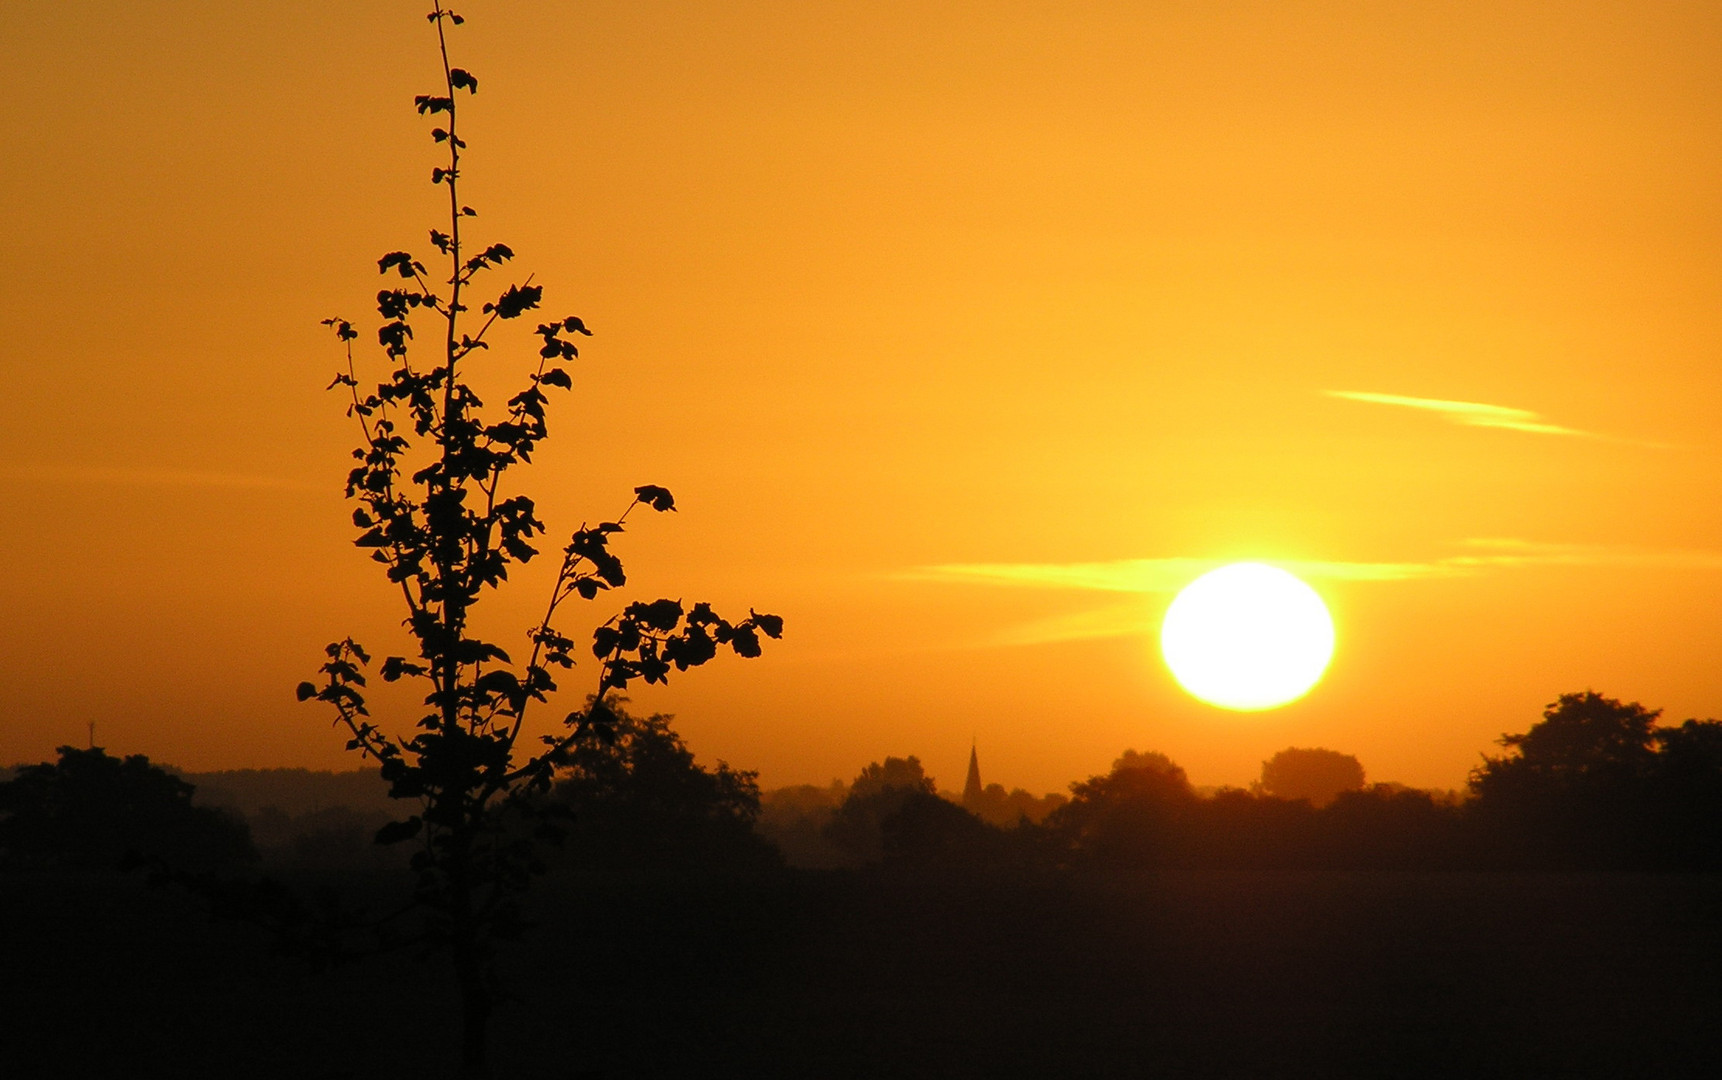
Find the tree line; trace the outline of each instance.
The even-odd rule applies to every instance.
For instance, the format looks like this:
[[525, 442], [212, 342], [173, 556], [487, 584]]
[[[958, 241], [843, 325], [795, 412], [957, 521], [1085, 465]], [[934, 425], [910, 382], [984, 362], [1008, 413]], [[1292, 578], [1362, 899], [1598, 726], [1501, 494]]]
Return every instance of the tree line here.
[[[1722, 867], [1722, 723], [1707, 719], [1662, 726], [1659, 711], [1587, 691], [1561, 695], [1526, 732], [1502, 736], [1501, 753], [1483, 758], [1463, 791], [1448, 795], [1391, 784], [1368, 784], [1357, 758], [1326, 749], [1287, 748], [1264, 763], [1261, 780], [1247, 788], [1196, 789], [1182, 768], [1161, 753], [1125, 751], [1107, 772], [1071, 784], [1068, 797], [1031, 795], [994, 785], [968, 807], [939, 791], [917, 757], [887, 757], [862, 769], [851, 783], [760, 791], [756, 774], [724, 763], [702, 767], [664, 714], [636, 715], [614, 694], [605, 707], [616, 717], [614, 739], [582, 743], [541, 798], [567, 825], [564, 843], [543, 858], [570, 867], [766, 868], [779, 865], [1061, 869], [1072, 872], [1172, 868], [1705, 870]], [[113, 758], [100, 749], [61, 748], [58, 761], [22, 767], [0, 787], [0, 860], [9, 865], [117, 865], [129, 856], [196, 868], [255, 865], [262, 845], [277, 863], [340, 861], [379, 866], [372, 842], [385, 817], [376, 809], [323, 806], [299, 814], [298, 846], [278, 840], [286, 814], [271, 805], [243, 814], [198, 803], [193, 784], [136, 756]]]

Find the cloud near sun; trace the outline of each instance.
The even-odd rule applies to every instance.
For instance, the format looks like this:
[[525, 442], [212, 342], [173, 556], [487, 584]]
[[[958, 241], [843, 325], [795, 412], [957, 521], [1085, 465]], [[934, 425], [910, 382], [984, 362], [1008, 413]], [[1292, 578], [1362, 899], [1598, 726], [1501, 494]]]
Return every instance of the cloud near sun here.
[[[1061, 564], [946, 564], [916, 568], [896, 576], [904, 579], [1001, 586], [1031, 587], [1139, 595], [1175, 593], [1207, 571], [1238, 561], [1260, 561], [1286, 570], [1307, 581], [1392, 582], [1469, 575], [1492, 569], [1538, 566], [1608, 566], [1706, 570], [1722, 570], [1722, 553], [1695, 551], [1665, 551], [1541, 543], [1509, 538], [1463, 540], [1459, 554], [1424, 562], [1366, 562], [1223, 558], [1161, 558]], [[1077, 612], [1003, 631], [993, 644], [1030, 644], [1140, 634], [1146, 625], [1141, 601], [1101, 609]]]
[[1409, 408], [1433, 412], [1454, 423], [1466, 426], [1497, 428], [1529, 433], [1574, 436], [1589, 438], [1608, 438], [1599, 434], [1545, 422], [1540, 414], [1529, 410], [1479, 403], [1354, 391], [1326, 390], [1326, 396], [1353, 401]]

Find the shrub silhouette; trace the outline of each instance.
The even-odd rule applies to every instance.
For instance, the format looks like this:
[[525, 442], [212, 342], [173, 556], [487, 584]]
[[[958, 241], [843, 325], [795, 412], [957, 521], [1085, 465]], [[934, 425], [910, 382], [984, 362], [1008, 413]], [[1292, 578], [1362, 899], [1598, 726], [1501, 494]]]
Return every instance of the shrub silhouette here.
[[971, 798], [965, 798], [964, 807], [987, 824], [1010, 829], [1025, 820], [1034, 825], [1044, 821], [1048, 815], [1068, 801], [1064, 796], [1054, 793], [1038, 797], [1023, 788], [1006, 789], [1002, 784], [992, 783], [982, 788]]
[[1263, 763], [1259, 786], [1263, 793], [1277, 798], [1306, 800], [1318, 808], [1325, 806], [1343, 792], [1361, 790], [1365, 782], [1364, 769], [1356, 757], [1323, 748], [1287, 748]]
[[1163, 862], [1179, 847], [1190, 816], [1199, 803], [1183, 769], [1158, 752], [1139, 753], [1131, 749], [1114, 762], [1110, 773], [1071, 785], [1072, 800], [1052, 813], [1046, 823], [1077, 855], [1135, 863]]
[[127, 861], [157, 861], [188, 872], [201, 872], [256, 860], [245, 824], [217, 810], [192, 804], [194, 786], [151, 764], [146, 756], [111, 757], [101, 748], [80, 749], [62, 745], [57, 762], [22, 767], [13, 779], [0, 784], [0, 859], [13, 864], [118, 868]]
[[[499, 992], [490, 955], [494, 939], [520, 933], [519, 895], [545, 867], [534, 846], [557, 835], [560, 803], [544, 798], [582, 743], [617, 739], [619, 719], [606, 704], [608, 693], [707, 663], [723, 648], [747, 658], [761, 654], [761, 637], [781, 634], [781, 619], [756, 613], [732, 622], [702, 604], [667, 599], [629, 604], [592, 631], [595, 693], [545, 734], [528, 736], [529, 755], [520, 744], [533, 703], [546, 703], [583, 646], [557, 628], [558, 615], [569, 599], [593, 600], [627, 583], [623, 565], [610, 547], [634, 510], [674, 511], [673, 495], [663, 487], [642, 484], [619, 517], [573, 531], [525, 662], [474, 633], [471, 615], [482, 599], [538, 553], [533, 541], [545, 531], [533, 500], [504, 483], [511, 468], [528, 463], [547, 433], [548, 392], [574, 390], [567, 364], [578, 358], [578, 339], [592, 332], [573, 314], [537, 324], [537, 363], [500, 413], [488, 411], [466, 378], [472, 361], [491, 348], [491, 332], [538, 309], [545, 290], [530, 277], [489, 293], [475, 313], [472, 293], [482, 280], [515, 258], [506, 243], [477, 247], [465, 229], [477, 213], [459, 197], [466, 145], [457, 125], [462, 95], [478, 92], [478, 78], [449, 62], [447, 31], [465, 21], [436, 3], [428, 18], [437, 35], [444, 85], [415, 99], [416, 110], [437, 124], [430, 133], [447, 157], [430, 171], [430, 182], [446, 191], [448, 219], [428, 237], [447, 267], [445, 278], [407, 251], [388, 252], [377, 265], [394, 283], [377, 294], [378, 341], [391, 371], [372, 391], [362, 390], [352, 349], [359, 332], [343, 318], [325, 320], [346, 350], [346, 365], [330, 386], [344, 389], [363, 438], [346, 484], [358, 538], [402, 600], [416, 655], [387, 655], [378, 668], [383, 681], [409, 680], [423, 686], [425, 710], [410, 737], [393, 734], [371, 721], [364, 694], [370, 654], [351, 638], [328, 645], [322, 683], [300, 683], [298, 697], [327, 703], [350, 736], [348, 748], [377, 761], [394, 798], [417, 801], [420, 810], [379, 830], [378, 843], [414, 842], [415, 898], [429, 919], [426, 943], [448, 949], [461, 1000], [463, 1077], [486, 1072], [486, 1029]], [[434, 325], [432, 361], [414, 358], [415, 323]]]
[[613, 695], [605, 706], [615, 718], [613, 739], [585, 741], [570, 750], [570, 766], [551, 796], [571, 811], [574, 823], [569, 826], [571, 852], [582, 862], [670, 865], [760, 863], [774, 859], [772, 848], [752, 831], [761, 807], [756, 772], [736, 770], [722, 761], [711, 771], [700, 766], [672, 727], [670, 715], [635, 716], [626, 710], [623, 699]]
[[937, 799], [935, 781], [926, 776], [918, 758], [912, 755], [905, 758], [887, 757], [883, 763], [875, 762], [865, 767], [850, 786], [849, 793], [824, 828], [824, 834], [835, 846], [852, 856], [867, 860], [878, 860], [884, 853], [882, 823], [899, 810], [913, 797], [922, 796]]
[[1486, 758], [1470, 778], [1476, 841], [1495, 861], [1509, 865], [1617, 868], [1702, 868], [1722, 865], [1718, 811], [1722, 811], [1722, 724], [1690, 720], [1676, 728], [1658, 728], [1659, 711], [1587, 691], [1561, 695], [1528, 732], [1501, 737], [1508, 754]]
[[878, 821], [881, 854], [888, 862], [926, 866], [945, 866], [970, 863], [1002, 852], [1001, 832], [964, 808], [926, 790], [906, 790], [899, 806]]

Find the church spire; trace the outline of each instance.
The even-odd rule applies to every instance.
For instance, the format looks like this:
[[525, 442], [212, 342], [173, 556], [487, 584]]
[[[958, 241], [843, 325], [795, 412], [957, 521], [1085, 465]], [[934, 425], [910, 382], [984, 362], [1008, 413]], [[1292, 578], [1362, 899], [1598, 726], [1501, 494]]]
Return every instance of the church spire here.
[[970, 760], [962, 800], [964, 806], [972, 809], [979, 804], [983, 795], [983, 790], [978, 763], [978, 758], [975, 744], [972, 742]]

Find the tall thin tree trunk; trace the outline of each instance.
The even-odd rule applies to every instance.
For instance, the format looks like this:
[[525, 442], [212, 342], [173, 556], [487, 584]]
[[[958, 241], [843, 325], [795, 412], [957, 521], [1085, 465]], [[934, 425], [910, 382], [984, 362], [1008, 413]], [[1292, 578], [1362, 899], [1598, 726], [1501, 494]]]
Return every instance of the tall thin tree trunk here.
[[459, 1080], [487, 1080], [489, 1073], [487, 1054], [487, 1028], [492, 1004], [488, 990], [484, 983], [482, 965], [469, 944], [467, 948], [457, 948], [456, 960], [458, 985], [461, 1001], [462, 1043]]

